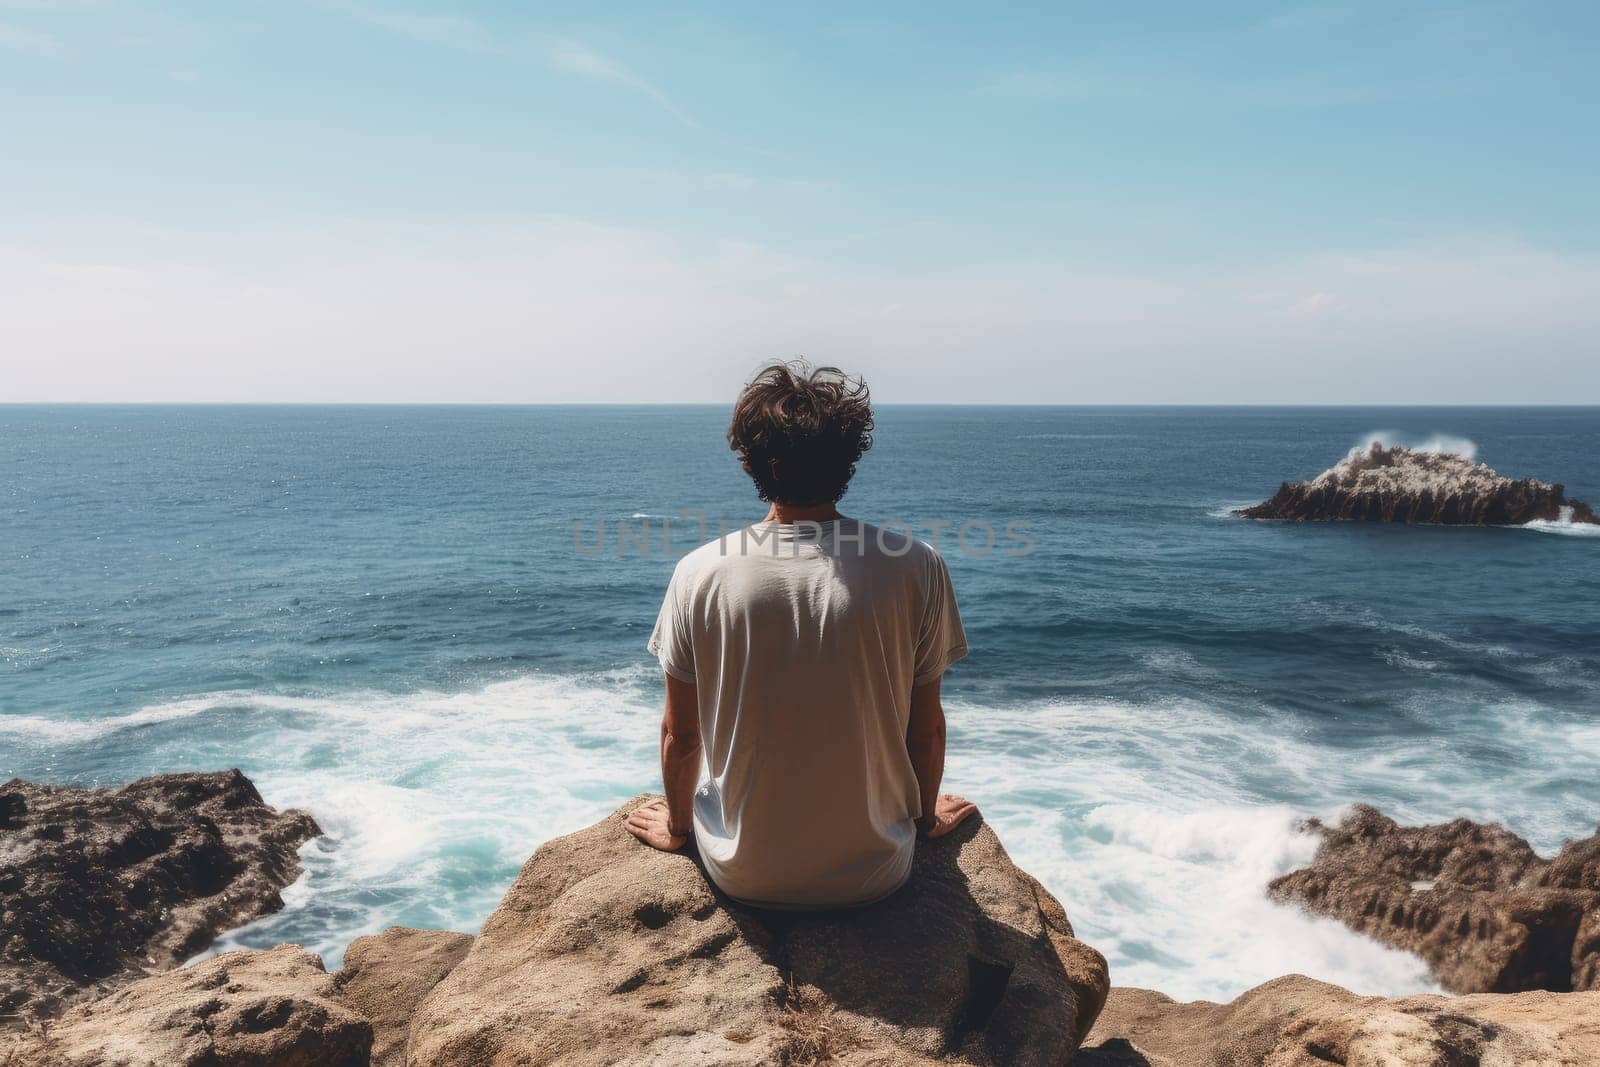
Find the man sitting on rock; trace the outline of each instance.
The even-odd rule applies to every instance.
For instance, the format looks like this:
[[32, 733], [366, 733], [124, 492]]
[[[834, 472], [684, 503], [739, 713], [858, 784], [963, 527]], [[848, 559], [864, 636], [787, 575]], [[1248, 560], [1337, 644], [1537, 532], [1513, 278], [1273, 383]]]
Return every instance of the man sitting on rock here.
[[666, 701], [660, 741], [666, 801], [644, 805], [627, 820], [630, 832], [652, 847], [676, 851], [693, 835], [709, 878], [727, 895], [754, 905], [787, 908], [827, 908], [867, 904], [896, 892], [909, 878], [916, 834], [940, 837], [977, 810], [968, 800], [939, 793], [945, 754], [945, 724], [939, 685], [945, 669], [967, 651], [947, 566], [935, 549], [909, 536], [842, 516], [836, 508], [861, 456], [872, 444], [873, 417], [866, 385], [834, 368], [791, 364], [769, 365], [746, 387], [736, 404], [727, 438], [769, 509], [764, 520], [702, 546], [678, 561], [648, 647], [665, 669]]

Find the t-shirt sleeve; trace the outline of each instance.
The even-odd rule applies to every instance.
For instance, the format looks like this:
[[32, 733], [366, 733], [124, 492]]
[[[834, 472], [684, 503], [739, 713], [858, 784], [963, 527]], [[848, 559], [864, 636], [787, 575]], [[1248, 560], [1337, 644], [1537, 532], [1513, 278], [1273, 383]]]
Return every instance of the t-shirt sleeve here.
[[673, 677], [689, 683], [696, 683], [692, 632], [684, 600], [682, 572], [676, 569], [670, 581], [653, 630], [645, 648], [658, 659], [664, 671]]
[[927, 684], [940, 677], [949, 666], [967, 654], [967, 644], [952, 584], [946, 563], [936, 552], [931, 552], [914, 672], [914, 687]]

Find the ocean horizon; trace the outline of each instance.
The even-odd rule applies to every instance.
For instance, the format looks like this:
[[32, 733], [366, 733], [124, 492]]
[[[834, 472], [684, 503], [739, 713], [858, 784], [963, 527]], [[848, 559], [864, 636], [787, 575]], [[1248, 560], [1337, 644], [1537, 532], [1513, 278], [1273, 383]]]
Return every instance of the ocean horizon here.
[[[1503, 823], [1545, 853], [1595, 830], [1594, 782], [1600, 779], [1600, 538], [1579, 527], [1465, 528], [1251, 522], [1231, 512], [1319, 472], [1372, 438], [1470, 454], [1506, 475], [1563, 483], [1571, 497], [1600, 504], [1600, 406], [948, 405], [880, 404], [877, 437], [840, 509], [936, 541], [949, 563], [973, 652], [945, 680], [951, 739], [946, 787], [975, 799], [1017, 862], [1061, 899], [1081, 938], [1107, 954], [1115, 983], [1219, 1000], [1290, 971], [1379, 995], [1436, 989], [1422, 961], [1265, 898], [1266, 881], [1310, 860], [1317, 842], [1300, 824], [1365, 801], [1408, 823], [1466, 817]], [[658, 785], [659, 668], [643, 649], [677, 552], [763, 514], [725, 439], [727, 405], [505, 404], [0, 404], [6, 495], [0, 540], [0, 777], [103, 786], [158, 772], [241, 767], [273, 806], [307, 808], [328, 832], [303, 848], [306, 874], [285, 893], [285, 909], [226, 935], [213, 950], [300, 942], [336, 965], [350, 939], [395, 923], [476, 931], [535, 847]]]

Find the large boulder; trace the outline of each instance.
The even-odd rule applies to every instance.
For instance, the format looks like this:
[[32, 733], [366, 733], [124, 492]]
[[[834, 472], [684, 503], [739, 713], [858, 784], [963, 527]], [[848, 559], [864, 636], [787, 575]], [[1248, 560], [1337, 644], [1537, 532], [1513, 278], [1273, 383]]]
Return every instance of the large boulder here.
[[1151, 990], [1115, 988], [1074, 1067], [1328, 1067], [1331, 1063], [1353, 1067], [1514, 1067], [1586, 1067], [1600, 1062], [1600, 992], [1557, 994], [1545, 992], [1391, 998], [1361, 997], [1337, 987], [1298, 975], [1279, 978], [1249, 991], [1227, 1004], [1204, 1002], [1180, 1003]]
[[1540, 858], [1524, 840], [1502, 827], [1459, 819], [1439, 826], [1403, 827], [1369, 806], [1357, 805], [1337, 827], [1311, 820], [1310, 824], [1323, 838], [1312, 865], [1271, 881], [1268, 895], [1342, 921], [1356, 931], [1423, 957], [1442, 986], [1457, 993], [1600, 989], [1600, 835], [1567, 844], [1553, 861]]
[[733, 903], [713, 889], [693, 856], [655, 852], [625, 832], [624, 816], [649, 797], [639, 797], [593, 827], [544, 844], [529, 861], [462, 961], [427, 997], [413, 1016], [406, 1060], [413, 1067], [519, 1064], [587, 1065], [836, 1063], [892, 1065], [938, 1063], [1066, 1064], [1099, 1011], [1108, 986], [1104, 958], [1076, 939], [1061, 907], [1035, 880], [1012, 864], [993, 832], [976, 817], [943, 839], [919, 843], [910, 883], [888, 901], [851, 911], [826, 913], [764, 912]]
[[1531, 521], [1600, 523], [1600, 519], [1588, 504], [1566, 498], [1563, 486], [1530, 479], [1510, 479], [1465, 456], [1445, 452], [1417, 451], [1398, 444], [1389, 448], [1375, 441], [1366, 449], [1355, 449], [1344, 459], [1312, 480], [1282, 484], [1276, 494], [1265, 502], [1235, 511], [1244, 518], [1298, 521], [1368, 521], [1458, 525], [1521, 525]]
[[73, 997], [176, 966], [210, 944], [218, 933], [282, 907], [279, 890], [299, 876], [298, 847], [321, 832], [309, 814], [271, 809], [242, 772], [156, 775], [116, 789], [61, 788], [14, 780], [0, 786], [0, 1019], [21, 1022], [51, 1015]]
[[467, 934], [438, 930], [422, 930], [395, 926], [378, 935], [357, 938], [346, 950], [343, 969], [335, 976], [336, 995], [339, 1001], [369, 1020], [375, 1029], [370, 1061], [376, 1067], [404, 1067], [404, 1049], [412, 1017], [419, 1002], [464, 958], [474, 939]]
[[244, 951], [224, 954], [192, 966], [136, 981], [102, 998], [71, 1008], [58, 1019], [27, 1034], [0, 1035], [0, 1063], [10, 1067], [366, 1067], [373, 1033], [368, 1020], [334, 1000], [335, 983], [316, 955], [287, 944], [266, 952]]

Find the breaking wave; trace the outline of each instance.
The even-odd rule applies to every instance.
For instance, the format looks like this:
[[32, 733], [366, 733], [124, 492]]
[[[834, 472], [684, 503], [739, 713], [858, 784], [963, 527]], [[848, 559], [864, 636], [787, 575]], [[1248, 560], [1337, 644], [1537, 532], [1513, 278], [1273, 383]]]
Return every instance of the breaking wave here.
[[[538, 843], [588, 824], [631, 795], [657, 788], [657, 702], [651, 670], [588, 675], [527, 675], [460, 692], [299, 694], [223, 690], [94, 720], [0, 716], [0, 729], [27, 745], [135, 751], [147, 771], [241, 765], [272, 804], [310, 809], [327, 832], [301, 850], [307, 873], [285, 896], [284, 910], [225, 936], [213, 951], [294, 941], [320, 952], [336, 967], [349, 940], [394, 923], [475, 930]], [[1108, 703], [996, 707], [952, 704], [949, 786], [977, 797], [1016, 859], [1061, 897], [1083, 936], [1109, 954], [1119, 982], [1157, 986], [1177, 996], [1227, 996], [1284, 971], [1298, 970], [1369, 993], [1431, 989], [1420, 964], [1328, 923], [1267, 902], [1265, 880], [1309, 858], [1315, 843], [1295, 828], [1297, 810], [1260, 800], [1265, 791], [1304, 792], [1306, 774], [1322, 761], [1312, 745], [1197, 703], [1148, 706]]]
[[[992, 704], [952, 702], [948, 787], [976, 797], [1016, 859], [1061, 898], [1084, 938], [1108, 954], [1119, 983], [1158, 987], [1177, 997], [1225, 998], [1283, 972], [1299, 971], [1367, 993], [1397, 994], [1433, 988], [1419, 961], [1265, 899], [1266, 881], [1308, 860], [1316, 843], [1296, 827], [1303, 814], [1331, 814], [1351, 798], [1373, 800], [1404, 817], [1462, 815], [1462, 755], [1453, 743], [1383, 744], [1335, 761], [1326, 747], [1259, 709], [1228, 710], [1199, 701]], [[538, 843], [588, 824], [632, 794], [657, 788], [657, 698], [650, 669], [595, 674], [522, 676], [461, 692], [287, 694], [225, 690], [96, 720], [0, 717], [0, 728], [31, 745], [136, 750], [147, 770], [238, 765], [253, 777], [271, 803], [311, 809], [328, 833], [302, 850], [308, 873], [286, 896], [285, 910], [226, 936], [214, 951], [296, 941], [323, 953], [334, 967], [349, 940], [392, 923], [475, 930]], [[1575, 773], [1571, 731], [1541, 729], [1539, 709], [1517, 706], [1459, 731], [1474, 746], [1547, 735], [1562, 744], [1569, 773]], [[1465, 814], [1517, 818], [1518, 831], [1547, 830], [1531, 812], [1484, 810]], [[1576, 761], [1600, 775], [1600, 751]], [[1497, 792], [1478, 767], [1477, 795]]]
[[1537, 532], [1569, 536], [1588, 537], [1600, 537], [1600, 526], [1592, 523], [1579, 523], [1573, 521], [1573, 508], [1564, 506], [1557, 520], [1535, 519], [1523, 524], [1518, 528], [1531, 530]]
[[1401, 444], [1416, 452], [1457, 455], [1469, 460], [1476, 460], [1478, 445], [1473, 441], [1464, 437], [1436, 434], [1421, 438], [1399, 431], [1383, 430], [1364, 435], [1352, 448], [1352, 452], [1366, 452], [1374, 442], [1386, 448]]

